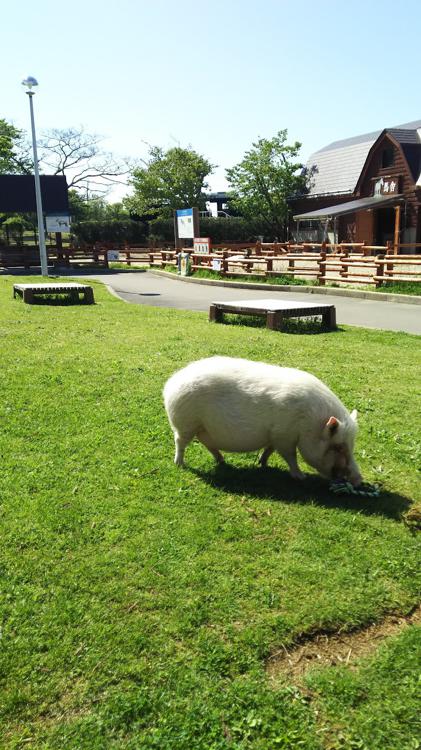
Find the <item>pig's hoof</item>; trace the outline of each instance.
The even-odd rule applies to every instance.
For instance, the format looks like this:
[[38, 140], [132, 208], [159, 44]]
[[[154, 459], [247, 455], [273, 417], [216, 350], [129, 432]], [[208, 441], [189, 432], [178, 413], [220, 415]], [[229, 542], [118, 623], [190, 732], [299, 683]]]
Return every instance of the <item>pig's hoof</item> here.
[[302, 481], [306, 479], [306, 474], [299, 470], [294, 470], [290, 472], [291, 477], [298, 480]]

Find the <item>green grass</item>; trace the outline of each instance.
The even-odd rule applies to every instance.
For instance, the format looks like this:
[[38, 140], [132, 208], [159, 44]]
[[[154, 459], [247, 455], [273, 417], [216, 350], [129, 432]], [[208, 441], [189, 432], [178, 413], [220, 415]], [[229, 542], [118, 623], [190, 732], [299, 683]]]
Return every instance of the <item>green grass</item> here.
[[[204, 314], [130, 305], [111, 296], [100, 283], [95, 284], [96, 305], [27, 305], [11, 298], [12, 278], [0, 277], [0, 418], [1, 618], [0, 747], [85, 750], [221, 750], [324, 749], [414, 750], [416, 743], [414, 692], [419, 631], [414, 627], [391, 642], [354, 674], [343, 668], [311, 673], [306, 690], [285, 680], [271, 686], [264, 669], [268, 655], [308, 633], [361, 627], [391, 612], [407, 613], [419, 598], [419, 539], [402, 523], [402, 514], [412, 501], [420, 500], [420, 441], [419, 338], [404, 334], [343, 328], [336, 333], [280, 333], [249, 325], [211, 325]], [[216, 469], [210, 455], [198, 444], [188, 447], [185, 472], [173, 466], [173, 443], [160, 395], [166, 378], [185, 362], [217, 352], [308, 369], [327, 382], [349, 407], [359, 408], [361, 424], [356, 453], [367, 481], [382, 481], [385, 490], [379, 499], [335, 497], [314, 473], [302, 485], [289, 478], [281, 459], [274, 457], [267, 471], [258, 470], [255, 455], [229, 456], [229, 465]]]
[[[317, 287], [321, 285], [315, 280], [308, 280], [281, 275], [268, 277], [261, 275], [248, 274], [240, 277], [231, 276], [227, 276], [215, 271], [203, 268], [195, 271], [193, 276], [199, 278], [203, 278], [219, 280], [236, 280], [243, 283], [256, 283], [282, 285], [303, 286], [308, 286]], [[400, 282], [386, 282], [381, 287], [376, 287], [371, 285], [349, 286], [333, 282], [324, 284], [325, 287], [340, 288], [352, 288], [367, 291], [383, 292], [414, 295], [417, 296], [421, 295], [421, 283], [413, 282]], [[175, 266], [167, 265], [164, 270], [168, 272], [177, 273]]]
[[394, 282], [386, 282], [380, 287], [374, 287], [374, 291], [395, 293], [396, 294], [408, 294], [417, 296], [421, 295], [421, 282], [401, 282], [398, 281]]

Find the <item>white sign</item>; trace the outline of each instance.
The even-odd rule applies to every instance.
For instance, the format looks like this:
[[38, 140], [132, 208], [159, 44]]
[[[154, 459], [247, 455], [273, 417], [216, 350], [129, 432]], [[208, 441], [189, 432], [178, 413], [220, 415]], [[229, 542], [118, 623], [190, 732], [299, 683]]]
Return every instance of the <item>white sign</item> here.
[[194, 238], [194, 253], [198, 253], [209, 254], [210, 252], [210, 238]]
[[46, 215], [46, 232], [59, 232], [70, 233], [70, 217], [67, 215]]
[[188, 209], [181, 209], [176, 211], [177, 220], [178, 234], [179, 238], [186, 239], [194, 239], [193, 209], [191, 208]]
[[216, 271], [220, 271], [222, 266], [222, 263], [220, 259], [212, 259], [212, 261], [211, 265], [212, 269]]
[[398, 193], [398, 188], [399, 186], [398, 179], [388, 178], [383, 178], [383, 177], [375, 182], [374, 187], [374, 196], [378, 196], [390, 194], [393, 195]]
[[107, 257], [108, 261], [119, 261], [120, 258], [120, 254], [118, 250], [108, 250], [107, 253]]

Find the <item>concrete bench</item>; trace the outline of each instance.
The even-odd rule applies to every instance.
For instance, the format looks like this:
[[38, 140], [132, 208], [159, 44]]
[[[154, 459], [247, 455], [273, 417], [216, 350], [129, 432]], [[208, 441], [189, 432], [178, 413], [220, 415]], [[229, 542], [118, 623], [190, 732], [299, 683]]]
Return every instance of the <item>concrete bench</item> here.
[[34, 302], [35, 296], [54, 294], [64, 294], [68, 295], [71, 301], [77, 303], [80, 299], [79, 295], [82, 294], [85, 303], [90, 304], [94, 304], [94, 294], [91, 286], [77, 283], [47, 283], [43, 284], [13, 284], [13, 295], [15, 299], [17, 294], [23, 297], [23, 301], [30, 304]]
[[210, 305], [209, 320], [215, 322], [223, 322], [223, 313], [231, 313], [247, 315], [255, 315], [266, 316], [267, 328], [280, 331], [284, 318], [311, 316], [322, 316], [323, 325], [330, 330], [336, 329], [336, 311], [334, 305], [292, 301], [285, 301], [274, 299], [260, 299], [256, 300], [242, 300], [219, 302], [214, 302]]

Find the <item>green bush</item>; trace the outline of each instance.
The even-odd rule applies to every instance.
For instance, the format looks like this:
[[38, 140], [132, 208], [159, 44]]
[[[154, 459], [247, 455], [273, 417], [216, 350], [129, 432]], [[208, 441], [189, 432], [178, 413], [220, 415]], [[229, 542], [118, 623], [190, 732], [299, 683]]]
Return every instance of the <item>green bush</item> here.
[[119, 220], [87, 221], [75, 222], [72, 226], [73, 233], [79, 241], [90, 243], [101, 241], [129, 242], [146, 243], [147, 231], [146, 225], [142, 222], [136, 222], [129, 219], [124, 220]]
[[[262, 236], [269, 240], [274, 239], [270, 237], [265, 237], [265, 227], [261, 224], [257, 222], [252, 224], [242, 217], [232, 217], [228, 218], [200, 218], [200, 236], [205, 237], [210, 237], [213, 243], [244, 241], [242, 242], [254, 241]], [[150, 223], [150, 233], [157, 241], [174, 242], [174, 225], [173, 220], [169, 220], [156, 220]]]

